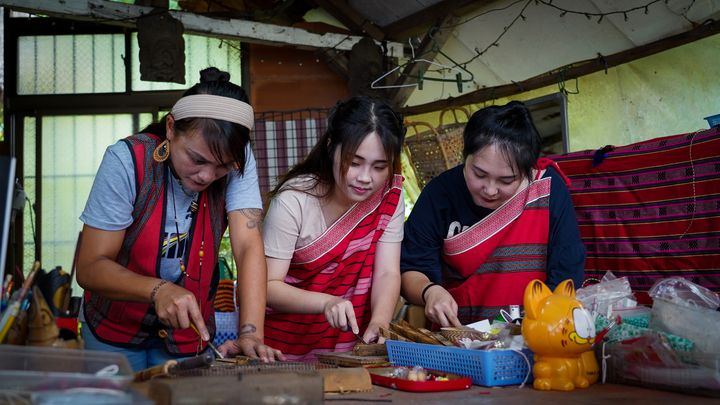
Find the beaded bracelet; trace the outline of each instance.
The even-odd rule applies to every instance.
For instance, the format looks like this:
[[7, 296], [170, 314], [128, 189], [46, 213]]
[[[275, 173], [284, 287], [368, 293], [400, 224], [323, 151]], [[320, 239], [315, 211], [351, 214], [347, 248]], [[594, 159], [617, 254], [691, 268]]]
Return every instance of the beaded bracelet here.
[[155, 302], [155, 298], [160, 288], [164, 285], [168, 283], [168, 281], [163, 279], [155, 285], [151, 292], [150, 297], [150, 301], [153, 305]]
[[424, 287], [421, 293], [421, 297], [423, 301], [424, 305], [426, 302], [425, 295], [428, 289], [433, 286], [437, 285], [436, 283], [432, 282], [430, 283]]

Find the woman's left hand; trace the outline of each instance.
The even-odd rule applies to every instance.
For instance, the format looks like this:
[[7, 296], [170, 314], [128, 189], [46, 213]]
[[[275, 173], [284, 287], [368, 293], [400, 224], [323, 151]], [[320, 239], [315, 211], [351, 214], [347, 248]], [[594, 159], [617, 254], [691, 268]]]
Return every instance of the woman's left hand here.
[[371, 321], [367, 328], [362, 336], [363, 340], [368, 344], [373, 343], [377, 343], [381, 344], [385, 342], [385, 338], [380, 335], [380, 328], [382, 327], [386, 329], [390, 326], [386, 323], [380, 323]]
[[266, 345], [255, 335], [246, 334], [240, 336], [235, 340], [229, 340], [222, 344], [218, 349], [223, 356], [230, 357], [234, 357], [237, 355], [243, 355], [256, 359], [258, 358], [264, 362], [285, 361], [286, 357], [282, 354], [280, 350], [274, 349]]

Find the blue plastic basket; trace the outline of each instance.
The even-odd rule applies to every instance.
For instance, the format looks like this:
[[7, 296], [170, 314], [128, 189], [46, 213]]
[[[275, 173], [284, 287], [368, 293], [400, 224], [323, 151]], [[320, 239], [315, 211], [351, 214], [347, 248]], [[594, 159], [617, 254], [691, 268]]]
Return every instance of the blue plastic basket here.
[[518, 352], [511, 350], [477, 350], [390, 340], [386, 340], [386, 345], [390, 362], [396, 365], [409, 366], [421, 366], [425, 368], [448, 372], [472, 377], [473, 383], [477, 385], [488, 386], [515, 385], [533, 381], [531, 376], [533, 358], [532, 352], [526, 349], [521, 351], [525, 357]]

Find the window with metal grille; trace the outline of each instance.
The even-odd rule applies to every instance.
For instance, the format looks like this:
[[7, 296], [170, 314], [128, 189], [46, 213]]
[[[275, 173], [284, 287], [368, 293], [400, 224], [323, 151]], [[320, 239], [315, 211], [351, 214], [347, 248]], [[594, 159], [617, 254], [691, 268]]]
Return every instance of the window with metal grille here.
[[[186, 68], [186, 85], [140, 81], [139, 54], [135, 33], [90, 33], [74, 34], [58, 29], [58, 35], [37, 35], [25, 31], [17, 37], [17, 73], [13, 80], [17, 95], [12, 95], [13, 105], [27, 105], [26, 99], [32, 100], [32, 110], [8, 111], [15, 119], [12, 133], [16, 134], [23, 166], [22, 183], [30, 202], [23, 213], [22, 232], [20, 255], [13, 262], [27, 272], [36, 257], [47, 270], [59, 264], [67, 269], [71, 268], [76, 239], [82, 224], [79, 219], [106, 147], [120, 139], [138, 131], [163, 114], [168, 106], [154, 105], [149, 96], [160, 91], [187, 89], [199, 80], [199, 71], [210, 65], [229, 72], [234, 83], [241, 83], [240, 42], [185, 34]], [[132, 106], [110, 101], [98, 107], [86, 101], [89, 94], [110, 97], [132, 97]], [[30, 209], [30, 204], [37, 205], [37, 210]], [[32, 18], [36, 22], [47, 18]]]

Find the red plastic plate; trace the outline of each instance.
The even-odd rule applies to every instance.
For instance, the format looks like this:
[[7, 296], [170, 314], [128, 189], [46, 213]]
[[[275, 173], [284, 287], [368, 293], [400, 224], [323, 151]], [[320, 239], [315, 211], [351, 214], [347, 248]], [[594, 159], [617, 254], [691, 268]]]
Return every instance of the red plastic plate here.
[[427, 381], [413, 381], [401, 378], [393, 377], [398, 369], [410, 369], [413, 367], [396, 366], [398, 367], [371, 367], [367, 368], [370, 374], [371, 380], [374, 384], [405, 391], [418, 392], [432, 392], [461, 390], [470, 388], [473, 380], [469, 377], [434, 370], [424, 369], [429, 375], [438, 377], [439, 376], [449, 378], [444, 381], [431, 380]]

